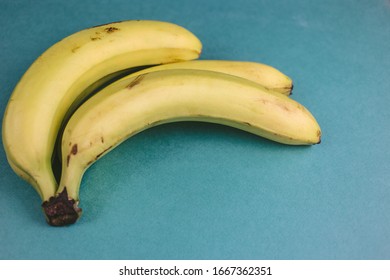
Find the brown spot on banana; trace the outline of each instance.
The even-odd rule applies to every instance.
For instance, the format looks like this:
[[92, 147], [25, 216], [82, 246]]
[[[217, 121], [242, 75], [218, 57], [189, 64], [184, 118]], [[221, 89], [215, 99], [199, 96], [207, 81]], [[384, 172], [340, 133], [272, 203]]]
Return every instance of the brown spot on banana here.
[[136, 78], [132, 80], [130, 84], [125, 87], [128, 89], [132, 89], [132, 88], [140, 83], [141, 83], [141, 82], [144, 78], [145, 74], [143, 74], [136, 77]]
[[69, 167], [70, 157], [70, 155], [67, 155], [67, 167]]
[[87, 162], [86, 166], [89, 166], [99, 159], [102, 155], [112, 148], [113, 147], [112, 145], [110, 146], [97, 155], [96, 155], [94, 160], [91, 160]]
[[80, 46], [76, 46], [72, 48], [71, 51], [72, 53], [76, 53], [78, 50], [79, 48], [80, 50]]
[[78, 147], [77, 144], [75, 144], [72, 146], [71, 153], [72, 155], [76, 155], [78, 151]]
[[69, 166], [70, 160], [72, 155], [76, 155], [78, 152], [78, 148], [77, 144], [74, 144], [71, 149], [70, 153], [67, 156], [67, 166]]
[[[95, 36], [92, 36], [90, 37], [91, 41], [95, 41], [100, 40], [103, 38], [104, 38], [104, 32], [102, 35], [102, 32], [96, 31], [95, 34]], [[120, 30], [119, 28], [112, 26], [110, 26], [106, 28], [103, 31], [107, 34], [111, 34], [115, 32]]]
[[104, 29], [105, 32], [109, 34], [117, 31], [120, 30], [119, 28], [111, 26], [112, 27], [108, 27]]
[[99, 159], [102, 155], [112, 148], [113, 146], [112, 145], [110, 146], [97, 155], [96, 154], [95, 160]]

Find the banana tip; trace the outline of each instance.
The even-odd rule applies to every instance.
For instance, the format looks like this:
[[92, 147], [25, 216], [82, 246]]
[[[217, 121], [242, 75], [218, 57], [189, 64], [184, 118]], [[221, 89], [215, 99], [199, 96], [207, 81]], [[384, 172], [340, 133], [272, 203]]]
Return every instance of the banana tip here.
[[49, 200], [42, 203], [42, 207], [45, 214], [47, 223], [52, 226], [63, 226], [73, 224], [76, 222], [81, 215], [82, 210], [78, 206], [78, 202], [73, 199], [69, 198], [65, 187], [64, 190], [60, 193], [55, 196], [51, 197]]
[[320, 129], [317, 131], [318, 140], [316, 144], [320, 144], [321, 142], [322, 137], [322, 133]]

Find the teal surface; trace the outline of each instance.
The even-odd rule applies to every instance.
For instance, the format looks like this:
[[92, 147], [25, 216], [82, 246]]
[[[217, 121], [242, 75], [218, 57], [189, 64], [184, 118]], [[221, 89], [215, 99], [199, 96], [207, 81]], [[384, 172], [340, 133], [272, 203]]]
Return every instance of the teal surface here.
[[84, 28], [103, 23], [127, 19], [153, 19], [173, 22], [188, 28], [200, 38], [204, 45], [202, 59], [223, 59], [257, 61], [273, 65], [293, 78], [295, 84], [293, 98], [306, 106], [318, 120], [323, 132], [322, 144], [309, 147], [292, 147], [274, 143], [241, 131], [218, 125], [198, 123], [182, 123], [159, 126], [136, 135], [94, 164], [84, 175], [80, 196], [84, 214], [77, 224], [63, 228], [53, 228], [46, 224], [40, 208], [40, 199], [33, 189], [13, 173], [7, 162], [2, 144], [0, 150], [0, 259], [390, 259], [390, 0], [321, 0], [269, 1], [265, 0], [223, 1], [202, 0], [138, 1], [47, 1], [0, 0], [1, 61], [0, 66], [0, 114], [3, 115], [8, 100], [17, 82], [32, 62], [48, 47], [62, 38]]

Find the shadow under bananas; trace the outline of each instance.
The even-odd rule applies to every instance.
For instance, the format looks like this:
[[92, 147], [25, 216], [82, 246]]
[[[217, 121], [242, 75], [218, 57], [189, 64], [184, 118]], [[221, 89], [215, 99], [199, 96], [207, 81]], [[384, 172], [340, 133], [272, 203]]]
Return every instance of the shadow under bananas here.
[[[219, 168], [218, 162], [223, 161], [227, 162], [231, 160], [229, 150], [233, 148], [242, 155], [243, 165], [248, 165], [253, 157], [252, 153], [266, 153], [270, 158], [274, 154], [278, 154], [280, 158], [287, 154], [300, 154], [308, 150], [312, 146], [293, 146], [280, 144], [238, 129], [218, 124], [190, 121], [164, 124], [143, 131], [125, 141], [112, 151], [101, 158], [87, 170], [81, 183], [80, 194], [80, 205], [84, 213], [78, 223], [86, 224], [103, 218], [102, 216], [115, 215], [113, 208], [126, 208], [126, 212], [136, 216], [138, 211], [145, 211], [136, 207], [144, 208], [142, 200], [136, 200], [141, 193], [153, 190], [154, 186], [147, 186], [152, 182], [156, 182], [162, 186], [169, 184], [178, 175], [169, 163], [177, 164], [188, 155], [197, 159], [193, 164], [194, 172], [197, 172], [196, 162], [202, 161], [217, 169]], [[154, 176], [160, 176], [162, 171], [168, 171], [169, 175], [163, 178], [158, 178]], [[218, 149], [214, 155], [211, 151]], [[220, 185], [215, 187], [224, 188]], [[186, 176], [184, 173], [179, 176]], [[265, 167], [264, 172], [268, 172]]]

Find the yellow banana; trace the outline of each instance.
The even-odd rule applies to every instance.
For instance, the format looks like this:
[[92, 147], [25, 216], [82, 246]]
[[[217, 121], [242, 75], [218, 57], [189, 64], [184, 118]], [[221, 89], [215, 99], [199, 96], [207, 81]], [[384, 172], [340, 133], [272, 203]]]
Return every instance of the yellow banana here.
[[92, 84], [106, 77], [124, 69], [144, 65], [151, 65], [195, 59], [199, 57], [201, 50], [201, 44], [197, 37], [187, 30], [174, 24], [156, 21], [141, 21], [116, 22], [83, 30], [63, 39], [48, 49], [33, 63], [20, 80], [11, 96], [4, 115], [2, 135], [7, 158], [12, 168], [15, 172], [34, 186], [43, 201], [49, 199], [56, 191], [57, 183], [53, 175], [51, 160], [57, 135], [65, 117], [89, 94], [87, 89]]
[[302, 105], [283, 94], [268, 90], [253, 81], [219, 72], [189, 69], [171, 69], [151, 72], [139, 75], [131, 75], [111, 84], [85, 102], [73, 115], [65, 128], [62, 140], [63, 169], [57, 195], [44, 204], [49, 224], [58, 226], [74, 223], [82, 211], [78, 208], [80, 183], [85, 170], [94, 162], [123, 141], [141, 131], [159, 124], [178, 121], [201, 121], [217, 123], [241, 129], [280, 143], [295, 145], [307, 145], [320, 143], [321, 129], [312, 114]]
[[194, 60], [190, 61], [187, 61], [165, 64], [147, 68], [136, 73], [139, 75], [153, 71], [172, 69], [191, 69], [206, 70], [220, 72], [244, 78], [258, 83], [264, 86], [265, 88], [279, 92], [286, 95], [290, 95], [293, 87], [292, 79], [277, 69], [271, 66], [265, 64], [253, 62], [245, 61], [219, 60]]

